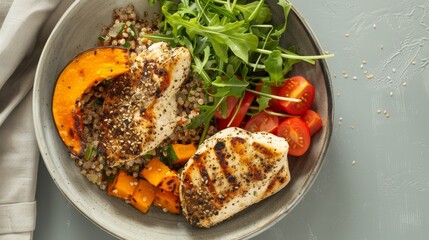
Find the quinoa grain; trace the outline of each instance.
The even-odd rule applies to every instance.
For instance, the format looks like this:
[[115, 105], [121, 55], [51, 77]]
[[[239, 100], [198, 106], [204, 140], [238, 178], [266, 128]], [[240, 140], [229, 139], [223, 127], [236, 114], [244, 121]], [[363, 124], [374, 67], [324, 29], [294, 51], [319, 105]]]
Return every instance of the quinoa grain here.
[[[108, 79], [95, 86], [86, 93], [79, 102], [81, 106], [83, 127], [82, 139], [85, 146], [89, 149], [93, 149], [89, 159], [72, 156], [76, 166], [80, 169], [80, 173], [86, 177], [90, 182], [95, 184], [102, 190], [106, 190], [109, 183], [120, 170], [124, 170], [136, 179], [140, 178], [140, 172], [151, 158], [144, 155], [130, 161], [126, 161], [122, 166], [112, 167], [107, 164], [104, 154], [104, 150], [99, 147], [101, 127], [100, 122], [105, 121], [103, 109], [103, 103], [106, 96], [106, 88], [116, 79]], [[202, 105], [213, 103], [213, 97], [206, 95], [202, 81], [195, 75], [191, 75], [182, 85], [176, 96], [176, 100], [178, 108], [177, 115], [175, 119], [178, 123], [173, 133], [152, 152], [147, 154], [152, 155], [157, 155], [162, 158], [166, 155], [164, 150], [169, 144], [176, 143], [188, 144], [192, 142], [198, 144], [203, 128], [199, 127], [195, 129], [187, 129], [186, 125], [190, 123], [199, 113], [199, 107]], [[114, 9], [114, 19], [111, 26], [102, 28], [98, 44], [100, 46], [125, 46], [129, 49], [131, 61], [141, 61], [138, 55], [152, 44], [152, 41], [145, 37], [145, 34], [153, 33], [158, 31], [158, 23], [154, 23], [143, 19], [139, 19], [131, 4], [123, 8]], [[207, 138], [218, 131], [215, 126], [209, 126], [207, 133]], [[140, 96], [135, 95], [136, 101], [145, 97], [143, 94]], [[137, 180], [131, 184], [135, 186], [139, 183]], [[114, 188], [113, 193], [118, 192]]]

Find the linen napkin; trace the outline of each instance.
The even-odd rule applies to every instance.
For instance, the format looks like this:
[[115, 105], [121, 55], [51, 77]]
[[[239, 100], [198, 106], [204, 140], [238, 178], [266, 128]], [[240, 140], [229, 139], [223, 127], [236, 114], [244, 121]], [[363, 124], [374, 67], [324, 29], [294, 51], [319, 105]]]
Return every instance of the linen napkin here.
[[13, 239], [13, 240], [32, 239], [32, 234], [35, 228], [36, 214], [36, 206], [35, 197], [37, 174], [37, 167], [39, 160], [39, 153], [34, 132], [32, 117], [32, 97], [31, 90], [37, 63], [44, 45], [53, 27], [67, 7], [71, 4], [74, 0], [0, 0], [0, 7], [0, 148], [0, 240]]

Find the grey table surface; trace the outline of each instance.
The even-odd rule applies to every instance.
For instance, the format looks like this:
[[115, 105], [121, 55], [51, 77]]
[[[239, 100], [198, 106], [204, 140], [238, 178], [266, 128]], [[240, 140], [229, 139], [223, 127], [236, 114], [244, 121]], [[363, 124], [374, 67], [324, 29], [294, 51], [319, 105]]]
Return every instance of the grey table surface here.
[[[336, 57], [328, 60], [335, 96], [335, 125], [331, 144], [323, 167], [313, 186], [297, 207], [280, 222], [254, 238], [257, 239], [429, 239], [429, 111], [429, 51], [429, 0], [297, 0], [292, 2], [306, 19], [320, 42], [324, 50], [335, 53]], [[41, 160], [40, 163], [36, 197], [38, 209], [37, 222], [34, 239], [81, 239], [115, 239], [89, 221], [70, 204], [57, 188]]]

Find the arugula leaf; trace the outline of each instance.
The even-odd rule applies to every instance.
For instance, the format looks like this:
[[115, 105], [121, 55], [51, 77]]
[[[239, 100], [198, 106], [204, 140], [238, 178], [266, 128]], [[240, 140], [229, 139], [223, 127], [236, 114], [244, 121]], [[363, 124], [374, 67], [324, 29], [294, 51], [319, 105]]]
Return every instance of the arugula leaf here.
[[266, 4], [264, 0], [260, 0], [258, 1], [260, 2], [256, 1], [246, 4], [237, 4], [235, 5], [235, 9], [236, 9], [242, 13], [245, 20], [251, 22], [249, 21], [253, 21], [257, 24], [265, 23], [271, 21], [272, 17], [272, 14], [268, 5], [269, 4]]
[[[288, 58], [287, 60], [286, 58], [283, 64], [283, 75], [285, 75], [290, 71], [292, 70], [294, 64], [304, 61], [302, 60], [296, 59], [292, 59]], [[293, 54], [296, 50], [294, 46], [292, 46], [288, 49], [284, 49], [279, 47], [279, 49], [290, 54]]]
[[190, 40], [194, 40], [196, 34], [198, 34], [207, 37], [210, 41], [216, 54], [220, 59], [222, 61], [227, 62], [228, 57], [227, 52], [228, 48], [237, 56], [247, 63], [249, 51], [253, 51], [256, 50], [258, 43], [258, 37], [246, 31], [248, 30], [243, 25], [246, 21], [239, 21], [227, 23], [224, 25], [220, 25], [204, 26], [200, 24], [197, 18], [193, 18], [189, 20], [182, 19], [179, 14], [169, 14], [167, 6], [163, 6], [162, 11], [166, 19], [166, 21], [173, 29], [173, 34], [177, 36], [177, 32], [180, 27], [185, 27]]
[[[265, 109], [269, 106], [269, 102], [271, 98], [267, 96], [261, 95], [260, 94], [256, 100], [256, 101], [258, 104], [257, 112], [259, 112]], [[271, 89], [270, 85], [266, 84], [263, 84], [261, 87], [260, 92], [267, 93], [267, 94], [271, 94]]]
[[245, 65], [243, 65], [240, 72], [241, 73], [241, 77], [244, 79], [247, 79], [248, 74], [249, 70], [247, 66]]
[[209, 106], [205, 105], [206, 106], [200, 106], [200, 113], [197, 117], [193, 119], [193, 121], [189, 124], [187, 126], [188, 129], [194, 129], [201, 125], [208, 125], [214, 114], [219, 106], [225, 101], [226, 97], [227, 96], [222, 96], [224, 97], [219, 98], [217, 102], [213, 106]]
[[237, 74], [237, 72], [240, 68], [242, 66], [242, 62], [238, 57], [234, 56], [230, 56], [228, 60], [228, 63], [226, 67], [226, 74], [228, 77], [232, 77], [232, 76]]
[[231, 21], [235, 21], [238, 20], [237, 16], [232, 12], [224, 7], [219, 6], [215, 4], [212, 0], [199, 0], [195, 2], [201, 2], [204, 4], [200, 4], [205, 6], [207, 7], [203, 10], [209, 10], [210, 12], [219, 16], [223, 16], [231, 20]]
[[280, 27], [276, 29], [272, 35], [272, 36], [276, 36], [279, 37], [286, 31], [287, 23], [288, 16], [292, 6], [290, 3], [284, 0], [279, 0], [277, 4], [282, 7], [284, 16], [284, 22], [283, 26]]
[[270, 82], [277, 86], [278, 86], [278, 82], [281, 81], [284, 75], [283, 72], [283, 59], [282, 59], [280, 50], [273, 50], [269, 55], [265, 62], [264, 61], [265, 66], [265, 70], [269, 73], [270, 77]]
[[229, 96], [233, 96], [238, 98], [242, 96], [243, 92], [245, 91], [249, 84], [247, 81], [243, 81], [239, 80], [236, 76], [231, 76], [233, 77], [226, 79], [228, 80], [223, 80], [219, 77], [214, 81], [212, 83], [213, 86], [220, 87], [224, 90], [228, 90]]

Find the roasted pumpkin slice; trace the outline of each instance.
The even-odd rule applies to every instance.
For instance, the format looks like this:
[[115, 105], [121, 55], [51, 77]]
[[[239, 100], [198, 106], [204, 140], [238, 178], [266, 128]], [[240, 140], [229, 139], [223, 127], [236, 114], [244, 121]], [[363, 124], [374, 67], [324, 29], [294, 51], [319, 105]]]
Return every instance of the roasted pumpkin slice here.
[[106, 79], [112, 78], [125, 73], [129, 71], [130, 67], [129, 61], [129, 55], [127, 49], [116, 47], [101, 47], [88, 50], [75, 57], [64, 69], [58, 77], [53, 95], [52, 108], [54, 121], [61, 138], [70, 151], [78, 156], [82, 154], [85, 149], [81, 140], [81, 136], [83, 129], [83, 123], [81, 118], [80, 107], [78, 103], [83, 94], [92, 87]]

